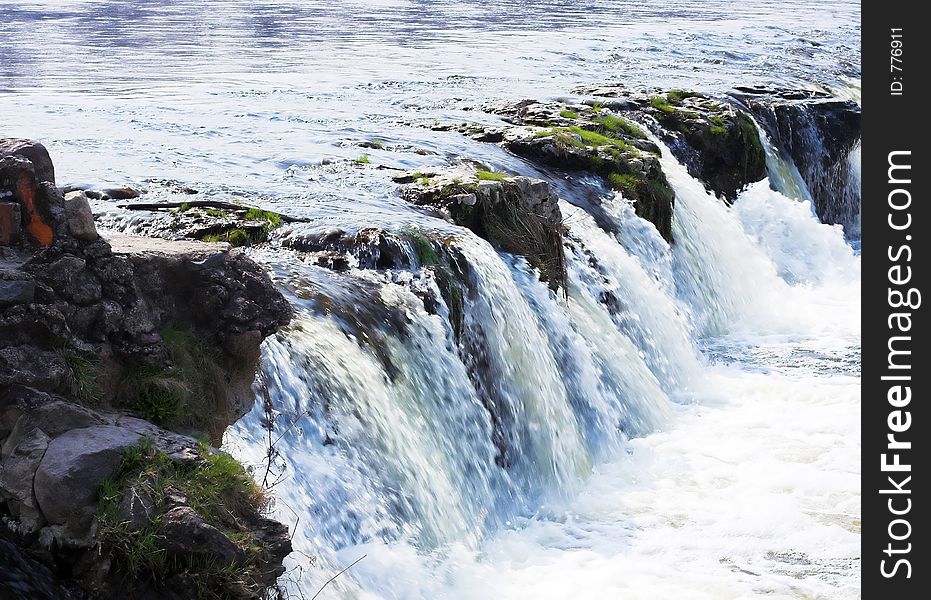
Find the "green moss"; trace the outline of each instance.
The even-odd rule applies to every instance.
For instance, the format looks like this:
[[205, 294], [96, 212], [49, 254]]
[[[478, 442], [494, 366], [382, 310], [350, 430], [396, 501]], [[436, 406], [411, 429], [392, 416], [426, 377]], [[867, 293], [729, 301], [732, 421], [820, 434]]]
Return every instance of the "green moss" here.
[[191, 210], [192, 206], [190, 203], [185, 202], [180, 205], [178, 210], [180, 211], [178, 212], [185, 212], [189, 210]]
[[507, 179], [507, 175], [503, 173], [495, 172], [484, 170], [478, 170], [476, 174], [479, 180], [492, 181], [501, 181]]
[[635, 176], [628, 174], [610, 173], [608, 179], [612, 188], [625, 191], [631, 193], [636, 193], [637, 186], [640, 180]]
[[709, 128], [709, 132], [713, 135], [719, 136], [723, 136], [727, 134], [727, 128], [720, 126], [714, 125]]
[[656, 96], [651, 99], [650, 103], [652, 107], [667, 115], [675, 113], [675, 109], [670, 105], [666, 98], [660, 96]]
[[613, 133], [622, 133], [642, 140], [648, 136], [637, 126], [622, 118], [609, 115], [603, 116], [594, 118], [593, 120], [600, 130], [600, 133], [609, 135]]
[[569, 119], [574, 119], [578, 118], [578, 113], [575, 112], [567, 109], [563, 109], [565, 110], [560, 111], [559, 115], [564, 118]]
[[228, 213], [218, 209], [214, 208], [205, 208], [205, 213], [209, 216], [221, 218], [228, 216]]
[[361, 164], [369, 164], [370, 160], [369, 156], [363, 154], [355, 160], [356, 163]]
[[227, 241], [234, 246], [239, 247], [249, 245], [252, 241], [252, 239], [248, 233], [242, 229], [234, 229], [227, 234]]
[[245, 213], [244, 218], [247, 220], [260, 221], [264, 221], [269, 229], [273, 229], [281, 226], [283, 223], [282, 217], [277, 213], [256, 208], [251, 208]]
[[725, 116], [718, 114], [714, 115], [710, 118], [710, 122], [714, 125], [718, 126], [723, 127], [729, 124], [730, 122]]
[[443, 265], [438, 265], [433, 268], [435, 280], [448, 311], [450, 324], [456, 337], [460, 337], [462, 333], [464, 321], [464, 307], [463, 292], [459, 281], [450, 268]]
[[667, 92], [666, 96], [669, 102], [670, 103], [676, 105], [681, 104], [682, 101], [687, 98], [703, 98], [707, 97], [703, 94], [680, 89], [674, 89]]
[[431, 241], [420, 231], [411, 227], [407, 227], [401, 230], [401, 231], [409, 240], [419, 263], [422, 266], [437, 264], [439, 262], [439, 258], [435, 250]]
[[[156, 448], [151, 438], [143, 438], [137, 445], [124, 451], [120, 464], [115, 473], [100, 484], [98, 506], [98, 537], [101, 553], [113, 560], [115, 567], [125, 573], [130, 584], [135, 580], [158, 579], [175, 573], [197, 581], [198, 597], [213, 599], [243, 597], [243, 583], [251, 593], [249, 571], [261, 558], [261, 548], [240, 523], [250, 515], [263, 512], [267, 506], [265, 494], [239, 463], [227, 455], [212, 452], [203, 442], [199, 449], [200, 459], [189, 462], [174, 462]], [[170, 493], [179, 493], [186, 497], [186, 503], [207, 523], [223, 532], [243, 550], [247, 559], [240, 565], [229, 565], [203, 561], [170, 559], [160, 547], [158, 534], [161, 518], [160, 513], [146, 526], [136, 527], [119, 516], [119, 506], [126, 494], [131, 493], [147, 496], [155, 508], [164, 506]]]

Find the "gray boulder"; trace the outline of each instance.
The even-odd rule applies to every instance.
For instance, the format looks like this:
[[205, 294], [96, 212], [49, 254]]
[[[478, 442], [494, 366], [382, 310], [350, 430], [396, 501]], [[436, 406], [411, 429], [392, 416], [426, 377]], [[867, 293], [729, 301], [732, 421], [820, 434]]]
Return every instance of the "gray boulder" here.
[[72, 236], [83, 241], [92, 241], [97, 239], [98, 235], [94, 221], [94, 217], [89, 203], [87, 197], [83, 191], [74, 191], [65, 195], [65, 209], [69, 230]]
[[42, 430], [33, 428], [21, 438], [18, 444], [0, 461], [0, 499], [8, 500], [11, 511], [19, 521], [22, 532], [35, 532], [43, 523], [43, 518], [36, 501], [33, 490], [34, 476], [49, 444], [49, 438]]
[[87, 532], [96, 513], [99, 487], [102, 481], [114, 473], [120, 463], [123, 450], [133, 446], [139, 441], [140, 435], [123, 428], [105, 425], [71, 430], [54, 439], [49, 445], [36, 473], [34, 484], [35, 495], [42, 512], [50, 523], [64, 525], [67, 530], [76, 536], [81, 536]]

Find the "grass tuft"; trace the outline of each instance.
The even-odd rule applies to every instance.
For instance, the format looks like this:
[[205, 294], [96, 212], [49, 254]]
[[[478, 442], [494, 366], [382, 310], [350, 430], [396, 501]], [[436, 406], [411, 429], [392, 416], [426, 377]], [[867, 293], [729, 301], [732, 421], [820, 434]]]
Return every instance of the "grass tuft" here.
[[[198, 598], [214, 600], [243, 597], [242, 591], [258, 592], [250, 588], [248, 570], [259, 557], [261, 549], [240, 523], [249, 515], [267, 511], [268, 500], [264, 492], [237, 461], [225, 454], [214, 453], [204, 443], [200, 443], [200, 459], [192, 462], [174, 462], [156, 448], [152, 438], [142, 438], [137, 445], [124, 451], [119, 467], [113, 475], [100, 484], [98, 499], [98, 537], [101, 554], [109, 555], [117, 568], [125, 572], [129, 581], [158, 578], [179, 574], [197, 582]], [[204, 521], [222, 531], [243, 550], [247, 558], [243, 565], [230, 565], [191, 559], [170, 559], [159, 543], [160, 510], [167, 504], [169, 492], [186, 496], [186, 504], [196, 511]], [[146, 498], [155, 510], [153, 520], [141, 527], [134, 526], [120, 516], [119, 506], [128, 493]]]
[[506, 180], [508, 176], [503, 173], [484, 170], [477, 170], [477, 177], [479, 180], [492, 181], [501, 181]]

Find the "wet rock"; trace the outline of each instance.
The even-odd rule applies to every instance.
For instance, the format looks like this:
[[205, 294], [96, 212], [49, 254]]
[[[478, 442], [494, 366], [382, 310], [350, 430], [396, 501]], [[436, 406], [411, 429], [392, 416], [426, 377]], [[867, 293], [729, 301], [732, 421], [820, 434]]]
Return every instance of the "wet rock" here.
[[[672, 240], [671, 220], [674, 196], [659, 162], [659, 150], [642, 128], [626, 117], [612, 112], [601, 105], [594, 106], [525, 100], [517, 103], [499, 103], [486, 106], [485, 110], [499, 115], [510, 125], [501, 135], [501, 145], [513, 153], [543, 165], [565, 171], [586, 171], [602, 175], [607, 186], [619, 191], [632, 202], [638, 215], [654, 224], [665, 240]], [[485, 137], [485, 128], [466, 124], [456, 128], [478, 140]]]
[[714, 99], [692, 92], [674, 90], [662, 95], [653, 95], [641, 109], [653, 116], [662, 127], [658, 132], [679, 161], [685, 164], [690, 174], [704, 183], [709, 190], [731, 202], [751, 183], [761, 180], [767, 176], [765, 154], [756, 126], [750, 116], [726, 100]]
[[[502, 174], [463, 167], [434, 172], [430, 177], [413, 178], [403, 191], [404, 197], [412, 203], [443, 211], [452, 222], [468, 228], [504, 251], [525, 257], [531, 265], [538, 269], [543, 280], [549, 282], [551, 289], [565, 288], [566, 270], [562, 236], [562, 217], [555, 192], [548, 183], [525, 177], [510, 177]], [[400, 181], [411, 180], [411, 176], [407, 174], [398, 177]], [[429, 247], [425, 247], [419, 253], [433, 252]]]
[[73, 429], [56, 438], [49, 444], [35, 475], [34, 488], [37, 501], [45, 518], [51, 523], [63, 525], [69, 534], [80, 537], [86, 534], [96, 513], [98, 490], [102, 481], [111, 475], [119, 465], [124, 450], [135, 445], [140, 439], [140, 435], [123, 428], [106, 425]]
[[844, 225], [848, 233], [856, 224], [861, 199], [859, 186], [853, 175], [853, 166], [849, 160], [851, 152], [859, 144], [861, 135], [861, 109], [856, 103], [806, 91], [776, 91], [762, 89], [751, 95], [745, 93], [739, 96], [751, 109], [778, 149], [796, 165], [811, 194], [817, 214], [823, 223]]
[[55, 175], [53, 163], [47, 150], [42, 144], [34, 140], [14, 138], [2, 138], [0, 142], [0, 158], [7, 156], [18, 156], [26, 159], [33, 165], [36, 178], [38, 182], [46, 182], [55, 183]]
[[65, 208], [68, 224], [69, 231], [72, 236], [83, 241], [94, 241], [98, 236], [94, 222], [94, 218], [86, 195], [82, 191], [69, 192], [65, 197]]
[[282, 240], [282, 246], [310, 254], [314, 262], [321, 260], [337, 266], [337, 270], [348, 268], [350, 264], [349, 256], [360, 268], [379, 269], [404, 269], [412, 265], [406, 241], [401, 236], [379, 228], [367, 227], [354, 232], [347, 232], [339, 229], [309, 230], [296, 231]]

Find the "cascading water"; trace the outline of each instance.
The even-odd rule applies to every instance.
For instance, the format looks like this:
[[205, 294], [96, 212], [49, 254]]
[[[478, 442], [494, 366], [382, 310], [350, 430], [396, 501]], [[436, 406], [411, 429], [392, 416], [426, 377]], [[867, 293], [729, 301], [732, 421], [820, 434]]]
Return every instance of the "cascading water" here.
[[[749, 349], [784, 357], [781, 350], [831, 328], [846, 348], [856, 339], [855, 309], [837, 311], [860, 267], [840, 228], [819, 224], [808, 203], [788, 198], [765, 181], [752, 185], [730, 208], [712, 195], [664, 150], [662, 164], [676, 195], [673, 246], [669, 245], [618, 196], [605, 198], [602, 206], [619, 231], [611, 236], [584, 213], [567, 218], [569, 286], [566, 296], [552, 294], [523, 259], [500, 254], [467, 231], [457, 230], [452, 244], [469, 269], [460, 333], [448, 324], [451, 306], [429, 313], [420, 298], [427, 291], [444, 304], [432, 279], [423, 271], [385, 275], [359, 270], [347, 277], [278, 257], [266, 256], [300, 311], [294, 325], [265, 344], [264, 369], [268, 402], [262, 402], [228, 434], [227, 446], [246, 461], [272, 473], [279, 517], [296, 525], [294, 568], [285, 580], [305, 590], [322, 585], [330, 575], [363, 555], [367, 557], [330, 587], [346, 598], [477, 598], [506, 589], [501, 573], [524, 574], [513, 562], [499, 573], [493, 562], [544, 544], [564, 549], [597, 547], [597, 539], [629, 539], [639, 510], [622, 491], [633, 493], [643, 440], [659, 440], [654, 432], [694, 421], [696, 406], [718, 403], [735, 389], [750, 390], [742, 379], [710, 369], [697, 347], [720, 359]], [[631, 513], [607, 518], [588, 495], [601, 489]], [[486, 573], [497, 584], [472, 585]], [[274, 440], [275, 455], [267, 461], [268, 440]], [[525, 585], [501, 597], [521, 597]], [[782, 177], [774, 185], [793, 194]], [[839, 290], [820, 295], [833, 282]], [[813, 313], [800, 317], [800, 305]]]

